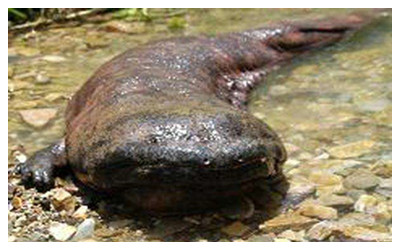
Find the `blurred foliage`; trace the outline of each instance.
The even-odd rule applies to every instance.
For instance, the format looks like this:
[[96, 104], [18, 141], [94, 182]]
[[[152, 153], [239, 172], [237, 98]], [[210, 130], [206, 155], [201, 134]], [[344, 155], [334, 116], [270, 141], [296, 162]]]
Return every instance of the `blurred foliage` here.
[[169, 29], [174, 30], [179, 30], [184, 28], [188, 25], [187, 24], [186, 20], [182, 17], [173, 17], [168, 20], [168, 24], [167, 24]]
[[126, 9], [121, 9], [116, 11], [113, 15], [116, 18], [124, 19], [129, 20], [151, 21], [151, 18], [148, 12], [148, 9], [146, 8], [130, 8]]

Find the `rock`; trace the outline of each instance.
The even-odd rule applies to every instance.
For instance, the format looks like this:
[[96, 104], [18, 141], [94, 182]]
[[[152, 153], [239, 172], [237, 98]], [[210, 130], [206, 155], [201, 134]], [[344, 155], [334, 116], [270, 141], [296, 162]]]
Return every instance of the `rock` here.
[[95, 223], [94, 219], [86, 219], [78, 226], [75, 234], [72, 239], [74, 241], [79, 241], [85, 239], [91, 238], [93, 235], [95, 227]]
[[375, 192], [384, 196], [388, 198], [391, 198], [392, 196], [392, 178], [387, 178], [389, 179], [382, 179], [379, 185], [375, 190]]
[[49, 62], [53, 62], [55, 63], [67, 61], [65, 60], [67, 59], [61, 56], [53, 55], [47, 55], [40, 58], [43, 60]]
[[47, 124], [53, 119], [54, 119], [57, 113], [57, 109], [51, 108], [45, 108], [41, 109], [35, 109], [23, 110], [19, 111], [20, 114], [23, 120], [30, 125], [34, 127], [39, 128], [43, 127]]
[[365, 213], [367, 213], [373, 210], [374, 207], [378, 204], [378, 200], [373, 196], [369, 195], [362, 195], [357, 201], [354, 205], [354, 207], [355, 211]]
[[329, 193], [334, 193], [343, 190], [342, 181], [343, 178], [341, 176], [325, 172], [312, 172], [309, 177], [309, 180], [315, 184], [317, 188], [318, 197], [320, 194], [328, 192]]
[[35, 78], [35, 82], [39, 84], [46, 84], [50, 82], [51, 81], [49, 77], [43, 74], [39, 74], [41, 73], [37, 74]]
[[392, 161], [378, 161], [370, 167], [371, 172], [375, 174], [384, 178], [387, 178], [392, 177]]
[[374, 217], [370, 215], [356, 212], [357, 213], [350, 213], [345, 215], [341, 218], [338, 220], [338, 224], [344, 226], [354, 226], [371, 227], [375, 225], [376, 223], [376, 221]]
[[288, 88], [284, 85], [274, 85], [269, 88], [269, 95], [275, 96], [284, 95], [288, 93]]
[[135, 221], [131, 219], [122, 219], [118, 220], [112, 221], [108, 223], [108, 226], [111, 228], [117, 229], [126, 227], [133, 223]]
[[320, 196], [317, 200], [318, 204], [325, 206], [337, 208], [340, 208], [352, 206], [354, 203], [354, 202], [350, 197], [332, 194], [327, 194]]
[[383, 201], [380, 202], [378, 199], [373, 196], [369, 195], [362, 195], [357, 201], [354, 206], [355, 211], [364, 213], [372, 215], [376, 219], [384, 223], [385, 223], [389, 222], [392, 218], [391, 211], [390, 207]]
[[379, 100], [374, 100], [366, 102], [360, 103], [358, 106], [361, 111], [373, 112], [377, 112], [382, 111], [386, 108], [390, 106], [392, 104], [390, 100], [386, 99], [377, 99]]
[[282, 238], [287, 239], [291, 241], [300, 242], [304, 241], [305, 231], [303, 230], [297, 232], [290, 230], [286, 230], [278, 235], [279, 238]]
[[348, 237], [357, 241], [380, 241], [378, 242], [387, 241], [392, 241], [392, 237], [391, 237], [390, 233], [388, 233], [380, 232], [365, 228], [361, 227], [347, 227], [343, 232], [343, 234], [347, 237]]
[[380, 183], [380, 179], [376, 176], [370, 172], [362, 169], [360, 169], [345, 178], [344, 183], [345, 187], [349, 188], [364, 189], [368, 189], [373, 188], [379, 184]]
[[222, 232], [230, 236], [235, 236], [239, 237], [243, 235], [250, 230], [250, 228], [239, 221], [237, 221], [221, 229]]
[[267, 221], [263, 224], [259, 226], [262, 231], [267, 232], [280, 232], [289, 229], [295, 230], [297, 231], [309, 228], [310, 227], [314, 224], [318, 222], [318, 220], [317, 220], [303, 216], [293, 213], [288, 213], [290, 214], [285, 214], [279, 215], [279, 216]]
[[336, 219], [337, 217], [337, 210], [333, 208], [315, 204], [302, 204], [297, 211], [300, 214], [309, 217], [323, 219]]
[[61, 211], [64, 210], [68, 212], [73, 212], [75, 209], [76, 201], [75, 197], [71, 195], [71, 194], [62, 188], [57, 188], [52, 190], [52, 194], [51, 201], [53, 205], [57, 211]]
[[352, 189], [347, 191], [347, 196], [351, 197], [354, 201], [358, 200], [360, 196], [366, 194], [366, 191], [364, 190], [356, 189]]
[[336, 228], [337, 228], [335, 223], [330, 221], [322, 221], [314, 225], [307, 231], [306, 236], [309, 240], [320, 241], [324, 240], [329, 237]]
[[8, 78], [12, 78], [14, 75], [14, 69], [12, 67], [8, 67]]
[[87, 215], [88, 207], [84, 205], [83, 205], [79, 207], [72, 215], [73, 218], [80, 219], [86, 219]]
[[16, 218], [15, 222], [14, 223], [14, 227], [20, 227], [26, 225], [27, 221], [27, 217], [24, 215], [21, 216]]
[[360, 141], [334, 147], [330, 148], [327, 152], [332, 156], [336, 158], [346, 159], [347, 158], [352, 158], [360, 156], [371, 151], [371, 148], [375, 145], [375, 141], [366, 140], [362, 140], [364, 141]]
[[276, 238], [275, 237], [274, 242], [292, 242], [288, 239], [280, 238]]
[[12, 199], [11, 203], [13, 207], [13, 208], [18, 209], [22, 207], [23, 203], [22, 199], [19, 197], [16, 196]]
[[67, 98], [63, 95], [65, 94], [59, 93], [51, 93], [47, 95], [46, 95], [44, 99], [47, 101], [52, 102], [63, 99], [65, 99]]
[[14, 242], [18, 239], [14, 236], [10, 235], [9, 237], [8, 235], [8, 242]]
[[271, 235], [266, 234], [264, 235], [254, 235], [248, 238], [247, 241], [250, 242], [272, 242], [274, 241], [273, 237], [269, 236]]
[[54, 237], [55, 240], [60, 241], [66, 241], [70, 239], [76, 231], [76, 228], [67, 224], [63, 223], [56, 222], [52, 222], [49, 229], [49, 232], [52, 237]]

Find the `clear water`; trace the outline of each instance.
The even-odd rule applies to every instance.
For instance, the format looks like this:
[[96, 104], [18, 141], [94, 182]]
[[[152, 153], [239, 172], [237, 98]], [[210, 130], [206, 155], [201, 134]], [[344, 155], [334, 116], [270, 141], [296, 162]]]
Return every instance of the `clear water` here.
[[[271, 74], [262, 86], [253, 93], [249, 109], [252, 113], [269, 124], [276, 130], [286, 143], [300, 145], [303, 150], [312, 154], [321, 149], [354, 141], [368, 139], [376, 142], [376, 148], [368, 158], [391, 157], [392, 75], [392, 51], [391, 18], [387, 18], [371, 26], [345, 42], [330, 48], [298, 58], [289, 65]], [[238, 31], [251, 28], [261, 27], [271, 20], [294, 19], [329, 16], [353, 10], [345, 9], [281, 9], [277, 10], [259, 9], [198, 9], [188, 11], [185, 16], [188, 26], [183, 30], [174, 32], [169, 30], [164, 19], [157, 20], [152, 23], [131, 23], [133, 34], [109, 32], [102, 28], [104, 24], [88, 23], [74, 27], [55, 28], [26, 35], [20, 35], [9, 40], [9, 66], [14, 72], [14, 77], [8, 80], [14, 90], [9, 101], [9, 116], [8, 121], [9, 149], [18, 144], [23, 144], [29, 154], [63, 136], [64, 126], [63, 114], [68, 100], [64, 98], [52, 100], [55, 95], [70, 97], [101, 64], [127, 49], [151, 40], [175, 36], [184, 36], [200, 34], [211, 35], [222, 32]], [[18, 112], [25, 109], [46, 107], [55, 108], [59, 111], [56, 118], [43, 129], [35, 129], [23, 121]], [[17, 80], [22, 74], [43, 72], [52, 79], [49, 84], [36, 84], [31, 76]], [[50, 62], [39, 59], [46, 55], [59, 55], [67, 60], [60, 62]], [[88, 49], [87, 44], [94, 48]]]

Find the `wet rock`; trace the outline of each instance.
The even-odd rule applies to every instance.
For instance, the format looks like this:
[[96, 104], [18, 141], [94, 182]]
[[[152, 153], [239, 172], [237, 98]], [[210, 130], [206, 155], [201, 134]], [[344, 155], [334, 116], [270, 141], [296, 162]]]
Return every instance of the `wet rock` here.
[[47, 55], [40, 58], [43, 60], [48, 62], [59, 63], [57, 62], [62, 62], [66, 61], [66, 58], [62, 57], [63, 56], [51, 55]]
[[332, 156], [336, 158], [344, 159], [348, 158], [352, 158], [360, 156], [366, 153], [370, 152], [375, 143], [374, 141], [366, 140], [362, 140], [364, 141], [360, 141], [334, 147], [328, 149], [328, 153]]
[[379, 100], [374, 100], [358, 104], [359, 109], [362, 111], [373, 112], [377, 112], [381, 111], [390, 106], [391, 106], [391, 101], [387, 99], [377, 99]]
[[355, 189], [350, 189], [352, 190], [348, 190], [346, 194], [354, 200], [358, 200], [360, 196], [366, 194], [366, 191], [365, 190]]
[[44, 108], [42, 109], [36, 109], [22, 110], [19, 112], [23, 120], [30, 125], [37, 128], [41, 128], [45, 126], [47, 124], [53, 119], [54, 119], [57, 113], [57, 109], [49, 108]]
[[46, 84], [52, 81], [51, 80], [48, 76], [44, 75], [46, 74], [38, 73], [40, 74], [37, 74], [35, 78], [35, 82], [39, 84]]
[[355, 211], [360, 212], [366, 213], [372, 211], [374, 207], [378, 204], [378, 200], [373, 196], [369, 195], [362, 195], [357, 201], [354, 205], [354, 207]]
[[325, 206], [337, 208], [342, 208], [351, 206], [355, 203], [354, 202], [350, 197], [340, 195], [330, 194], [326, 194], [321, 196], [317, 199], [318, 204]]
[[371, 172], [375, 174], [384, 178], [387, 178], [392, 177], [392, 161], [378, 161], [370, 167]]
[[309, 217], [323, 219], [336, 219], [338, 215], [337, 214], [337, 210], [333, 208], [315, 204], [306, 204], [306, 203], [301, 205], [297, 211], [300, 214]]
[[44, 99], [47, 101], [52, 102], [59, 100], [65, 99], [67, 98], [63, 95], [65, 94], [59, 93], [51, 93], [47, 95], [46, 95]]
[[51, 201], [54, 207], [57, 211], [61, 211], [64, 210], [67, 212], [72, 212], [75, 210], [76, 200], [74, 196], [73, 196], [68, 192], [62, 188], [57, 188], [52, 190], [52, 194]]
[[312, 182], [316, 184], [318, 196], [322, 193], [335, 193], [342, 190], [343, 188], [342, 184], [342, 180], [343, 178], [341, 176], [325, 172], [314, 172], [310, 174], [309, 179]]
[[140, 33], [144, 31], [145, 30], [145, 26], [142, 25], [138, 23], [139, 24], [135, 24], [131, 22], [127, 22], [114, 20], [107, 23], [102, 28], [108, 32], [125, 33], [131, 34], [134, 33]]
[[72, 215], [73, 218], [80, 219], [86, 219], [88, 210], [88, 207], [84, 205], [83, 205], [79, 207]]
[[279, 216], [267, 221], [263, 224], [259, 226], [260, 229], [265, 232], [280, 232], [288, 229], [297, 230], [295, 231], [306, 229], [310, 227], [314, 224], [318, 222], [318, 220], [310, 218], [293, 213], [288, 213], [290, 214], [285, 214], [279, 215]]
[[269, 88], [269, 94], [273, 96], [277, 96], [284, 95], [288, 93], [288, 88], [284, 85], [274, 85]]
[[221, 229], [222, 232], [230, 236], [235, 236], [239, 237], [243, 235], [250, 230], [250, 228], [242, 223], [238, 221], [237, 221]]
[[382, 179], [379, 185], [375, 190], [375, 192], [388, 198], [392, 197], [392, 178], [387, 178], [389, 179]]
[[95, 223], [94, 219], [86, 219], [78, 226], [75, 234], [72, 239], [74, 241], [79, 241], [85, 239], [91, 238], [93, 235], [95, 227]]
[[314, 225], [307, 231], [306, 236], [309, 240], [320, 241], [324, 240], [329, 237], [332, 233], [337, 227], [335, 223], [330, 221], [322, 221]]
[[385, 201], [380, 201], [376, 198], [374, 196], [368, 195], [362, 195], [357, 201], [354, 206], [355, 211], [369, 214], [373, 215], [376, 219], [384, 223], [385, 223], [389, 222], [392, 218], [391, 211], [390, 207], [387, 205]]
[[12, 78], [14, 75], [14, 69], [12, 67], [8, 67], [8, 78]]
[[52, 237], [54, 237], [55, 240], [60, 241], [66, 241], [70, 239], [74, 234], [76, 232], [76, 228], [64, 223], [54, 222], [50, 224], [49, 231], [49, 232]]
[[349, 188], [364, 189], [368, 189], [373, 188], [379, 184], [380, 180], [377, 176], [366, 170], [360, 169], [345, 178], [344, 183], [345, 187]]
[[348, 213], [338, 220], [338, 224], [345, 226], [354, 226], [371, 227], [375, 225], [376, 223], [376, 221], [374, 217], [370, 215], [362, 213], [354, 212], [352, 213]]
[[303, 230], [296, 232], [297, 231], [287, 230], [278, 235], [279, 238], [287, 239], [291, 241], [299, 242], [304, 241], [305, 231]]
[[380, 241], [378, 242], [387, 241], [392, 241], [392, 237], [391, 237], [390, 233], [380, 232], [369, 229], [362, 227], [347, 227], [343, 232], [343, 234], [347, 237], [348, 237], [357, 241]]

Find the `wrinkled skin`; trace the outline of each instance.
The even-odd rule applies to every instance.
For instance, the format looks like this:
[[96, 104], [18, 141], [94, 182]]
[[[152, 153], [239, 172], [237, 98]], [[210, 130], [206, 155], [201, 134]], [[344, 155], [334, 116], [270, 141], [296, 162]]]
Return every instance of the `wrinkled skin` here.
[[213, 38], [201, 37], [186, 37], [155, 42], [127, 51], [100, 67], [74, 96], [68, 105], [66, 115], [66, 135], [64, 141], [38, 152], [19, 168], [24, 182], [31, 182], [45, 190], [53, 185], [54, 168], [68, 166], [81, 182], [97, 190], [113, 194], [122, 194], [128, 203], [145, 211], [166, 212], [185, 212], [206, 208], [212, 200], [238, 195], [251, 189], [259, 179], [274, 181], [281, 173], [281, 167], [286, 159], [286, 152], [276, 133], [266, 124], [246, 112], [246, 102], [250, 90], [260, 82], [274, 66], [282, 64], [294, 56], [315, 48], [331, 45], [362, 26], [369, 18], [361, 14], [333, 19], [293, 23], [276, 23], [267, 28], [251, 30], [239, 33], [225, 34]]

